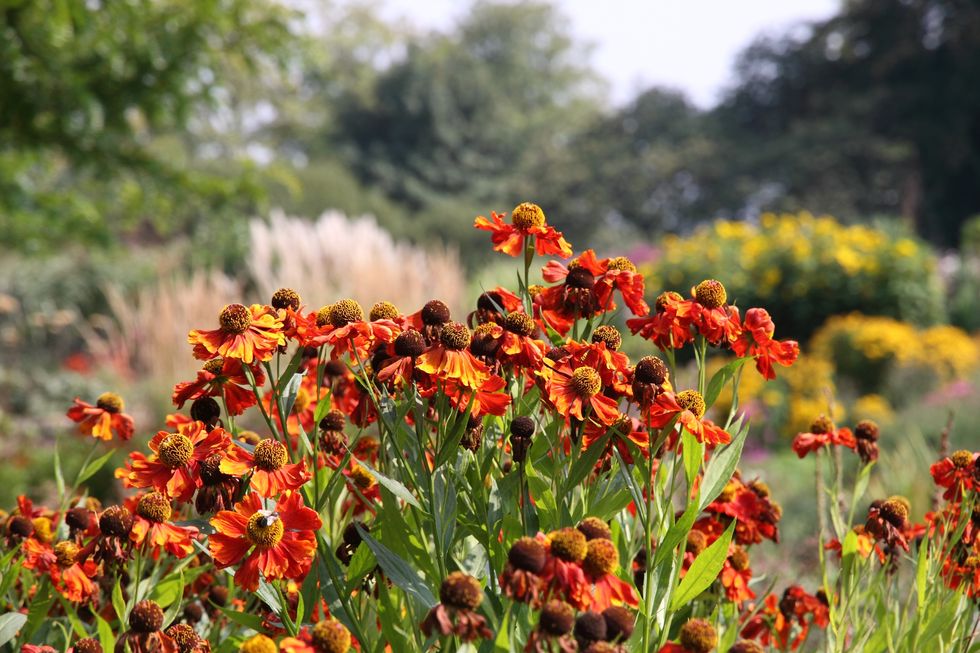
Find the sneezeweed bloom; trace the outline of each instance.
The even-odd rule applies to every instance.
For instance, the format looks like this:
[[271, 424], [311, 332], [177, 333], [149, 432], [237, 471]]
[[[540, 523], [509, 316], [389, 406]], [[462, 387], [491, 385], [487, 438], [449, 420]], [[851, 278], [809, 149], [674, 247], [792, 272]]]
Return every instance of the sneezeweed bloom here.
[[943, 496], [946, 500], [957, 500], [961, 497], [963, 492], [980, 488], [980, 474], [978, 474], [978, 465], [980, 465], [980, 453], [966, 450], [959, 450], [930, 466], [930, 472], [936, 485], [946, 489]]
[[685, 390], [675, 394], [667, 392], [661, 393], [647, 413], [646, 418], [648, 425], [654, 428], [661, 428], [665, 426], [676, 416], [676, 424], [686, 430], [700, 442], [710, 445], [728, 444], [731, 440], [731, 435], [722, 428], [716, 425], [709, 419], [705, 417], [706, 407], [704, 399], [699, 392], [692, 390]]
[[694, 305], [693, 310], [695, 328], [711, 344], [717, 346], [733, 346], [742, 334], [742, 327], [738, 311], [735, 307], [729, 306], [727, 302], [727, 291], [721, 282], [713, 279], [703, 281], [693, 288], [691, 292]]
[[217, 356], [241, 360], [245, 364], [270, 360], [280, 346], [286, 344], [283, 329], [282, 311], [266, 306], [255, 304], [248, 307], [241, 304], [231, 304], [224, 307], [218, 316], [219, 328], [212, 330], [192, 330], [188, 336], [188, 343], [194, 346], [194, 356], [201, 360], [209, 360]]
[[[374, 347], [380, 343], [391, 343], [400, 331], [400, 327], [390, 319], [382, 317], [375, 321], [365, 321], [362, 307], [354, 299], [343, 299], [332, 305], [329, 315], [330, 324], [333, 328], [325, 335], [325, 342], [332, 346], [331, 356], [335, 359], [348, 353], [362, 361], [367, 360]], [[380, 313], [381, 315], [389, 314], [387, 310]]]
[[238, 477], [223, 473], [220, 468], [225, 456], [221, 454], [213, 454], [200, 463], [198, 468], [200, 480], [202, 484], [195, 497], [195, 508], [199, 514], [209, 514], [217, 511], [231, 509], [237, 501], [242, 488], [242, 480]]
[[587, 541], [587, 553], [582, 563], [582, 567], [587, 579], [592, 585], [592, 609], [601, 611], [613, 605], [620, 605], [624, 604], [632, 606], [638, 605], [640, 598], [633, 586], [617, 577], [616, 573], [619, 568], [619, 558], [617, 549], [611, 540], [603, 538], [595, 538]]
[[547, 553], [544, 546], [534, 538], [524, 537], [514, 542], [508, 553], [508, 560], [500, 577], [500, 585], [505, 595], [513, 600], [525, 603], [537, 604], [542, 586], [542, 580], [540, 575], [544, 568], [547, 558]]
[[330, 618], [317, 622], [312, 629], [304, 629], [297, 638], [290, 637], [284, 638], [280, 644], [279, 649], [283, 653], [347, 653], [351, 647], [353, 639], [349, 630], [336, 619]]
[[668, 643], [659, 649], [659, 653], [708, 653], [716, 648], [718, 644], [718, 634], [712, 623], [706, 619], [694, 618], [688, 620], [679, 630], [677, 643]]
[[87, 602], [95, 593], [97, 588], [91, 579], [97, 574], [98, 568], [97, 563], [89, 558], [93, 546], [83, 548], [68, 540], [59, 542], [51, 546], [32, 537], [25, 540], [22, 545], [24, 556], [23, 566], [48, 576], [59, 593], [71, 602], [78, 603]]
[[165, 632], [175, 643], [179, 653], [210, 653], [211, 647], [209, 642], [198, 635], [192, 626], [184, 623], [178, 623], [170, 626]]
[[872, 420], [862, 420], [855, 425], [854, 433], [856, 444], [856, 449], [864, 465], [877, 461], [879, 453], [878, 445], [879, 429], [878, 425]]
[[855, 438], [850, 429], [843, 427], [839, 429], [835, 426], [832, 420], [824, 415], [820, 415], [811, 425], [809, 432], [797, 434], [792, 443], [793, 450], [800, 458], [804, 458], [807, 454], [827, 446], [842, 446], [852, 449], [856, 448]]
[[209, 523], [218, 531], [209, 537], [209, 549], [218, 569], [242, 563], [235, 573], [235, 585], [251, 591], [258, 589], [260, 571], [267, 580], [285, 578], [297, 580], [304, 578], [311, 564], [316, 546], [315, 533], [322, 525], [319, 515], [313, 510], [304, 506], [301, 494], [287, 490], [278, 499], [272, 509], [265, 509], [263, 500], [258, 493], [250, 493], [231, 511], [220, 511]]
[[[176, 384], [171, 399], [177, 408], [182, 408], [185, 402], [203, 397], [221, 397], [230, 415], [237, 416], [257, 403], [257, 397], [251, 389], [249, 379], [245, 372], [243, 361], [233, 358], [222, 358], [218, 357], [205, 362], [197, 374], [196, 380]], [[261, 387], [266, 380], [260, 366], [248, 366], [257, 387]]]
[[415, 361], [428, 349], [424, 338], [420, 332], [414, 329], [407, 329], [397, 336], [389, 348], [390, 354], [381, 368], [377, 371], [376, 378], [381, 381], [386, 383], [390, 382], [397, 386], [413, 382], [415, 375]]
[[74, 653], [103, 653], [103, 649], [101, 644], [98, 639], [86, 637], [87, 638], [82, 638], [76, 641], [72, 649]]
[[799, 356], [800, 351], [798, 343], [793, 340], [778, 341], [773, 338], [775, 326], [768, 312], [761, 308], [750, 308], [745, 314], [742, 335], [731, 344], [734, 352], [738, 357], [749, 356], [754, 357], [757, 370], [766, 380], [775, 379], [774, 363], [786, 367], [791, 366]]
[[704, 509], [710, 516], [698, 521], [694, 526], [716, 537], [722, 533], [732, 519], [736, 520], [734, 539], [737, 544], [743, 545], [758, 544], [766, 538], [774, 542], [779, 542], [778, 524], [782, 515], [782, 509], [771, 497], [767, 486], [759, 480], [747, 484], [743, 483], [737, 472], [728, 483], [718, 497]]
[[477, 308], [467, 317], [467, 324], [472, 328], [479, 324], [483, 324], [492, 322], [499, 323], [504, 315], [520, 310], [522, 306], [522, 299], [510, 291], [501, 287], [497, 287], [480, 295], [477, 300]]
[[478, 580], [462, 572], [452, 572], [443, 582], [440, 588], [440, 603], [430, 610], [421, 624], [421, 629], [427, 637], [437, 634], [443, 636], [455, 635], [465, 642], [470, 642], [480, 639], [491, 639], [493, 635], [484, 617], [476, 612], [483, 599], [483, 591]]
[[151, 487], [182, 503], [189, 502], [195, 491], [201, 484], [199, 465], [213, 454], [222, 453], [231, 445], [228, 433], [219, 427], [208, 431], [203, 423], [195, 421], [179, 426], [176, 433], [160, 431], [148, 444], [152, 454], [148, 457], [140, 452], [132, 452], [125, 467], [115, 470], [116, 477], [122, 479], [125, 486], [132, 488], [144, 488]]
[[117, 567], [128, 561], [132, 551], [132, 543], [130, 536], [135, 521], [133, 515], [124, 506], [110, 506], [103, 511], [98, 520], [98, 525], [101, 535], [97, 541], [95, 553], [95, 558], [109, 567]]
[[440, 332], [439, 341], [417, 359], [416, 368], [437, 378], [455, 380], [461, 385], [471, 389], [478, 389], [491, 375], [486, 365], [474, 357], [468, 348], [471, 338], [469, 330], [464, 324], [456, 322], [445, 323]]
[[132, 653], [178, 653], [179, 649], [175, 641], [161, 631], [165, 617], [163, 609], [153, 600], [144, 600], [135, 604], [130, 612], [129, 623], [130, 629], [119, 637], [115, 646], [115, 653], [123, 653], [128, 650]]
[[183, 559], [194, 552], [194, 541], [199, 531], [194, 527], [181, 527], [169, 522], [173, 514], [170, 500], [161, 492], [150, 492], [139, 497], [133, 501], [134, 524], [130, 533], [130, 538], [139, 551], [150, 553], [154, 560], [158, 560], [163, 550], [179, 559]]
[[660, 394], [671, 389], [669, 378], [669, 369], [663, 360], [655, 356], [645, 356], [638, 361], [631, 372], [631, 390], [633, 397], [633, 401], [639, 405], [641, 409], [647, 409], [652, 405]]
[[73, 405], [67, 412], [67, 417], [79, 425], [79, 432], [108, 442], [115, 435], [124, 441], [128, 441], [134, 433], [134, 423], [132, 417], [124, 413], [124, 401], [118, 394], [111, 392], [106, 392], [98, 397], [95, 405], [89, 404], [76, 397]]
[[572, 254], [572, 247], [564, 238], [562, 234], [547, 224], [544, 212], [538, 205], [526, 202], [515, 207], [511, 214], [511, 224], [504, 223], [504, 214], [491, 213], [491, 220], [479, 215], [475, 220], [474, 227], [481, 230], [490, 231], [494, 250], [515, 257], [525, 254], [527, 240], [533, 238], [535, 251], [540, 255], [553, 255], [568, 259]]
[[874, 501], [869, 508], [867, 520], [865, 524], [866, 531], [878, 540], [883, 541], [888, 548], [900, 547], [906, 551], [910, 549], [905, 533], [908, 529], [909, 503], [905, 498], [896, 496], [885, 500]]
[[549, 555], [541, 576], [547, 588], [544, 595], [559, 597], [581, 610], [587, 609], [592, 603], [591, 586], [581, 566], [588, 552], [588, 545], [585, 535], [575, 528], [564, 528], [549, 534], [544, 540]]
[[755, 593], [749, 588], [749, 583], [752, 579], [752, 573], [749, 556], [746, 550], [740, 546], [736, 546], [726, 560], [719, 577], [727, 599], [732, 602], [737, 603], [756, 598]]
[[541, 607], [537, 625], [531, 633], [524, 650], [530, 653], [574, 653], [578, 652], [578, 646], [572, 635], [575, 624], [575, 612], [573, 607], [564, 601], [556, 600], [550, 600]]
[[679, 349], [694, 339], [692, 327], [698, 313], [692, 302], [686, 301], [678, 292], [668, 291], [658, 296], [652, 315], [628, 319], [626, 324], [632, 333], [652, 342], [663, 351], [670, 349]]
[[219, 468], [222, 473], [237, 477], [250, 474], [250, 486], [263, 497], [270, 498], [278, 495], [284, 491], [298, 489], [312, 477], [306, 466], [305, 459], [298, 463], [288, 464], [288, 453], [285, 445], [275, 439], [262, 439], [251, 453], [244, 448], [236, 445], [229, 447], [227, 454], [221, 462]]
[[584, 420], [589, 417], [605, 425], [610, 425], [618, 419], [620, 413], [618, 401], [603, 394], [601, 377], [596, 369], [584, 365], [575, 367], [566, 364], [554, 369], [546, 385], [548, 401], [560, 415], [573, 416], [580, 420]]
[[606, 641], [608, 635], [606, 622], [601, 612], [589, 610], [578, 615], [574, 628], [574, 635], [578, 645], [581, 650], [594, 650], [596, 646]]

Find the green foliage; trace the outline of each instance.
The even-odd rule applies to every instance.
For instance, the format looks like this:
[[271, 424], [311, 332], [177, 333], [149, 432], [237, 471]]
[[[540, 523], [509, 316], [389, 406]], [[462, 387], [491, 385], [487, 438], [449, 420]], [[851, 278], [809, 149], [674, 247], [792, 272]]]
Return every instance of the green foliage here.
[[45, 251], [71, 241], [102, 247], [118, 242], [123, 233], [152, 237], [193, 230], [196, 221], [227, 209], [240, 213], [254, 206], [263, 194], [252, 165], [224, 164], [219, 174], [207, 169], [194, 150], [204, 143], [185, 140], [192, 122], [204, 107], [219, 108], [226, 69], [239, 65], [253, 70], [278, 57], [288, 37], [287, 13], [274, 2], [149, 0], [93, 4], [78, 0], [46, 0], [7, 3], [0, 17], [0, 193], [0, 229], [5, 235], [5, 246], [29, 252]]
[[779, 329], [777, 336], [806, 340], [828, 316], [857, 311], [896, 318], [922, 326], [943, 321], [945, 314], [942, 289], [937, 271], [937, 260], [929, 248], [900, 229], [842, 225], [829, 217], [815, 218], [808, 214], [778, 216], [769, 214], [763, 216], [759, 225], [721, 220], [702, 228], [687, 238], [670, 237], [663, 240], [663, 255], [654, 263], [651, 288], [679, 290], [683, 293], [705, 278], [725, 278], [729, 299], [743, 309], [766, 304]]

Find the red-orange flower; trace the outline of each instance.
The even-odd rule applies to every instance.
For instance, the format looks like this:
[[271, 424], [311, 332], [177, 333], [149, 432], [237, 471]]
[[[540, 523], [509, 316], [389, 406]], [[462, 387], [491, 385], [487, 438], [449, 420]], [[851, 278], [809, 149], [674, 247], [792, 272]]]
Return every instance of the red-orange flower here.
[[686, 300], [677, 292], [669, 291], [661, 294], [656, 300], [654, 314], [647, 316], [628, 319], [626, 325], [634, 335], [638, 334], [643, 338], [651, 341], [662, 350], [682, 348], [686, 344], [693, 341], [694, 335], [691, 328], [699, 314], [698, 306], [693, 302]]
[[610, 425], [619, 418], [619, 402], [602, 394], [602, 380], [595, 368], [582, 365], [574, 367], [567, 363], [555, 369], [546, 383], [548, 400], [560, 415], [571, 415], [581, 420], [587, 419], [585, 409], [591, 409], [587, 414], [604, 425]]
[[296, 490], [312, 477], [306, 466], [306, 460], [292, 464], [288, 463], [288, 453], [284, 444], [272, 439], [264, 439], [257, 443], [253, 452], [249, 452], [243, 447], [236, 445], [230, 447], [221, 462], [219, 468], [222, 473], [240, 477], [251, 472], [251, 485], [261, 496], [269, 498], [277, 495], [286, 490]]
[[77, 603], [88, 601], [95, 593], [97, 588], [91, 579], [98, 573], [98, 564], [88, 558], [91, 552], [91, 547], [83, 549], [71, 541], [62, 541], [52, 546], [31, 537], [24, 540], [22, 550], [25, 556], [23, 566], [48, 575], [58, 592], [68, 600]]
[[761, 308], [752, 308], [745, 312], [742, 335], [732, 344], [732, 348], [736, 355], [740, 357], [748, 355], [755, 358], [756, 368], [765, 378], [770, 380], [775, 378], [773, 363], [788, 367], [794, 363], [799, 355], [799, 346], [797, 342], [792, 340], [777, 341], [773, 337], [775, 326], [768, 312]]
[[601, 611], [613, 605], [624, 605], [637, 606], [640, 598], [635, 589], [631, 584], [620, 579], [615, 573], [619, 566], [618, 552], [612, 541], [602, 538], [597, 538], [587, 541], [587, 553], [581, 564], [587, 580], [592, 584], [590, 610]]
[[196, 421], [179, 426], [176, 433], [161, 431], [150, 441], [149, 448], [153, 453], [148, 457], [140, 452], [130, 453], [130, 460], [125, 467], [116, 470], [115, 475], [122, 480], [126, 487], [142, 488], [151, 487], [182, 503], [188, 502], [201, 484], [199, 465], [211, 455], [223, 452], [230, 444], [229, 434], [219, 427], [208, 432], [202, 422]]
[[283, 332], [283, 312], [264, 305], [254, 304], [250, 307], [239, 304], [231, 304], [224, 307], [219, 316], [219, 328], [212, 330], [192, 330], [188, 336], [188, 342], [194, 346], [194, 357], [203, 360], [208, 360], [216, 356], [239, 359], [245, 364], [270, 360], [279, 346], [285, 344], [285, 336]]
[[475, 220], [474, 227], [481, 230], [490, 231], [494, 250], [516, 257], [524, 255], [526, 239], [533, 238], [536, 252], [540, 255], [553, 255], [568, 259], [572, 253], [572, 247], [564, 238], [562, 234], [546, 223], [545, 213], [535, 204], [526, 202], [519, 205], [512, 212], [510, 224], [505, 223], [503, 219], [506, 214], [491, 213], [491, 220], [479, 215]]
[[847, 427], [837, 428], [829, 418], [822, 416], [811, 425], [810, 432], [800, 433], [795, 436], [792, 444], [792, 448], [799, 458], [803, 458], [808, 454], [827, 446], [843, 446], [854, 450], [857, 445], [856, 440], [851, 430]]
[[265, 503], [258, 493], [250, 493], [231, 511], [220, 511], [209, 523], [218, 531], [209, 537], [209, 547], [217, 568], [224, 568], [242, 562], [235, 574], [235, 585], [251, 591], [258, 589], [260, 572], [265, 579], [302, 579], [308, 573], [316, 546], [315, 532], [323, 525], [316, 511], [304, 506], [301, 494], [286, 490], [271, 509], [265, 508]]
[[180, 560], [195, 552], [193, 542], [199, 531], [194, 527], [184, 527], [168, 523], [172, 516], [172, 506], [169, 498], [159, 492], [152, 492], [132, 498], [126, 502], [126, 507], [135, 518], [129, 537], [137, 547], [144, 546], [156, 561], [164, 550]]
[[124, 408], [124, 402], [120, 396], [111, 392], [106, 392], [99, 396], [96, 405], [89, 404], [76, 397], [73, 405], [67, 412], [67, 417], [79, 424], [80, 432], [106, 441], [111, 440], [114, 433], [121, 439], [125, 441], [129, 440], [134, 432], [134, 422], [130, 416], [122, 412]]
[[[204, 396], [223, 397], [229, 414], [235, 416], [240, 415], [248, 408], [257, 404], [257, 398], [249, 386], [250, 382], [245, 373], [242, 361], [234, 358], [216, 358], [206, 362], [198, 372], [196, 381], [181, 382], [175, 385], [172, 397], [172, 401], [177, 408], [182, 408], [185, 402]], [[262, 369], [253, 365], [250, 369], [257, 387], [261, 387], [265, 379]]]
[[474, 357], [468, 349], [472, 335], [464, 324], [451, 322], [444, 325], [441, 331], [439, 342], [417, 358], [415, 369], [445, 379], [452, 379], [471, 389], [478, 389], [491, 375], [486, 365]]
[[963, 450], [959, 450], [931, 465], [930, 472], [936, 485], [945, 488], [944, 498], [948, 500], [957, 499], [961, 496], [962, 492], [980, 487], [980, 453]]
[[700, 442], [710, 445], [726, 444], [731, 441], [731, 435], [726, 431], [705, 417], [706, 406], [703, 397], [695, 390], [686, 390], [676, 394], [665, 392], [659, 395], [647, 414], [648, 420], [648, 425], [654, 428], [660, 428], [664, 426], [676, 415], [678, 425], [682, 426]]

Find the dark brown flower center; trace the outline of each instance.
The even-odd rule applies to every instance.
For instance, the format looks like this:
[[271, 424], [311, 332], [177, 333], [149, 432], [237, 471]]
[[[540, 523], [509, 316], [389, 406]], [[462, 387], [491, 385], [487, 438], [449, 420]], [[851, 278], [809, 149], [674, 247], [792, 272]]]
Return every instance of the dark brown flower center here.
[[400, 357], [418, 358], [426, 349], [426, 344], [424, 338], [421, 333], [413, 329], [410, 329], [403, 332], [396, 337], [394, 344], [394, 350], [396, 355]]
[[329, 316], [329, 321], [334, 327], [339, 328], [351, 323], [363, 320], [363, 311], [360, 305], [354, 299], [343, 299], [332, 305]]
[[190, 439], [186, 436], [179, 433], [173, 433], [165, 437], [161, 442], [158, 449], [158, 457], [168, 468], [175, 469], [184, 465], [190, 461], [192, 457], [194, 448]]
[[225, 332], [233, 334], [240, 334], [245, 332], [251, 324], [252, 316], [251, 312], [248, 307], [238, 303], [226, 305], [219, 315], [219, 323], [221, 327]]
[[603, 342], [610, 351], [618, 351], [622, 343], [622, 336], [618, 329], [611, 325], [601, 325], [595, 329], [592, 335], [592, 342], [595, 343]]
[[477, 579], [462, 572], [457, 571], [449, 574], [440, 587], [440, 599], [443, 604], [455, 608], [465, 610], [475, 610], [483, 600], [483, 591]]
[[421, 311], [421, 317], [423, 324], [430, 326], [439, 326], [450, 321], [451, 317], [449, 307], [443, 302], [435, 299], [426, 303]]
[[280, 309], [291, 309], [294, 311], [298, 310], [301, 302], [300, 295], [294, 290], [290, 288], [281, 288], [272, 295], [270, 304], [273, 308]]

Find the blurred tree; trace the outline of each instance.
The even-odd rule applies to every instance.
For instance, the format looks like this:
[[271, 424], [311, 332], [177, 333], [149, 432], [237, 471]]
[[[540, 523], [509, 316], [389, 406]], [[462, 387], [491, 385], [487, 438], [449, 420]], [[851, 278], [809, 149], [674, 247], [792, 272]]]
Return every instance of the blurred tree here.
[[201, 139], [192, 137], [188, 129], [204, 107], [213, 112], [221, 107], [229, 69], [247, 70], [255, 74], [266, 67], [283, 65], [291, 36], [290, 13], [272, 0], [134, 0], [127, 2], [89, 2], [85, 0], [7, 0], [0, 3], [0, 228], [5, 246], [26, 251], [40, 251], [73, 242], [109, 244], [123, 234], [151, 237], [194, 229], [201, 217], [247, 209], [263, 196], [253, 164], [245, 160], [206, 163], [216, 158]]
[[[405, 55], [380, 73], [369, 95], [349, 93], [341, 99], [334, 136], [337, 143], [346, 148], [353, 166], [363, 180], [379, 185], [392, 198], [418, 210], [449, 199], [464, 197], [474, 201], [513, 201], [516, 184], [537, 160], [560, 148], [596, 114], [600, 105], [597, 78], [585, 65], [582, 48], [571, 39], [567, 21], [548, 3], [509, 4], [477, 2], [452, 35], [430, 34], [409, 40]], [[487, 207], [508, 210], [509, 206]]]
[[882, 213], [904, 216], [920, 234], [945, 245], [955, 241], [963, 220], [980, 210], [977, 182], [980, 177], [980, 23], [980, 4], [967, 0], [852, 0], [833, 18], [813, 25], [808, 35], [759, 40], [744, 52], [737, 67], [738, 83], [715, 113], [727, 141], [725, 158], [771, 192], [770, 203], [785, 209], [801, 207], [848, 216], [864, 216]]

